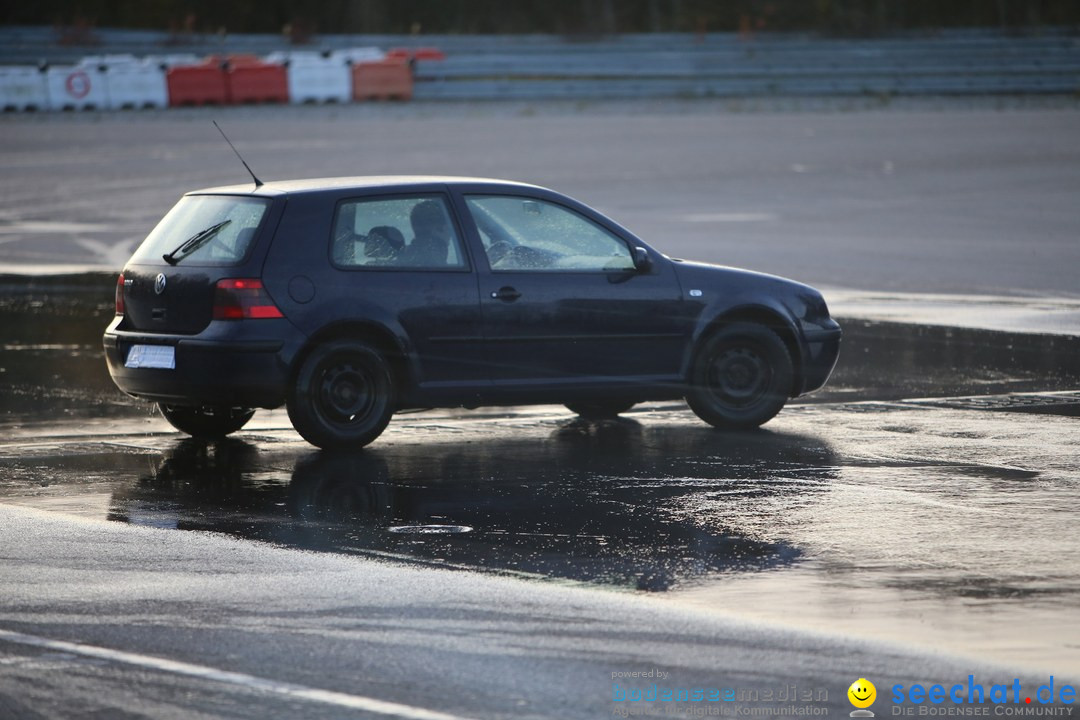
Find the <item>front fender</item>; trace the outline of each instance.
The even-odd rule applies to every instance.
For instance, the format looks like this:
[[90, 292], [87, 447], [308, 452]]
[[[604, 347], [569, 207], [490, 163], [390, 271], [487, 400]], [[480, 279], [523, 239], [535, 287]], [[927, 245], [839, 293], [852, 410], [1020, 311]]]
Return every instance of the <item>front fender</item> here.
[[813, 316], [816, 300], [821, 296], [812, 288], [783, 278], [739, 269], [698, 263], [680, 262], [675, 264], [686, 301], [698, 305], [690, 314], [694, 319], [691, 335], [681, 368], [682, 375], [688, 378], [695, 354], [705, 338], [719, 327], [734, 322], [751, 322], [764, 325], [776, 331], [789, 350], [796, 378], [792, 391], [793, 396], [802, 392], [804, 367], [808, 352], [803, 326], [806, 318]]
[[782, 303], [746, 298], [734, 298], [730, 302], [718, 301], [702, 308], [697, 318], [683, 361], [681, 369], [683, 376], [688, 378], [695, 354], [707, 337], [718, 328], [736, 322], [750, 322], [764, 325], [776, 331], [788, 348], [797, 376], [805, 354], [805, 342], [798, 324], [792, 318], [789, 311]]

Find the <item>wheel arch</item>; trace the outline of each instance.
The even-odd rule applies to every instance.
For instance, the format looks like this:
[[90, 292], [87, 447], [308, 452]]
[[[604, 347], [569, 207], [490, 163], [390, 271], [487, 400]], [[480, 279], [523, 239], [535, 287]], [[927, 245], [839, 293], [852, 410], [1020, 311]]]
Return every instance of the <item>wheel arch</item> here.
[[722, 329], [736, 323], [744, 322], [760, 325], [769, 329], [779, 337], [788, 351], [792, 366], [792, 386], [789, 391], [789, 398], [798, 395], [803, 385], [803, 357], [795, 328], [782, 313], [770, 307], [759, 305], [745, 305], [728, 309], [713, 318], [702, 326], [683, 361], [682, 375], [689, 379], [694, 357], [705, 342]]
[[298, 372], [309, 355], [315, 348], [326, 343], [341, 340], [352, 340], [370, 343], [383, 353], [393, 372], [395, 383], [399, 389], [405, 389], [411, 386], [416, 371], [411, 366], [410, 355], [404, 341], [384, 326], [375, 323], [362, 321], [344, 321], [326, 326], [310, 336], [305, 344], [292, 360], [289, 376], [291, 384], [295, 384]]

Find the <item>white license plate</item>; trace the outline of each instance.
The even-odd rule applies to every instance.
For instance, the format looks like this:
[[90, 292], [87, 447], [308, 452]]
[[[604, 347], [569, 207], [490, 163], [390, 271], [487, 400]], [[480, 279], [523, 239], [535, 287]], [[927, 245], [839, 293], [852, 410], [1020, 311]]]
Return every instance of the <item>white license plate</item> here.
[[129, 352], [125, 364], [126, 368], [142, 368], [175, 369], [175, 350], [174, 346], [154, 345], [133, 345]]

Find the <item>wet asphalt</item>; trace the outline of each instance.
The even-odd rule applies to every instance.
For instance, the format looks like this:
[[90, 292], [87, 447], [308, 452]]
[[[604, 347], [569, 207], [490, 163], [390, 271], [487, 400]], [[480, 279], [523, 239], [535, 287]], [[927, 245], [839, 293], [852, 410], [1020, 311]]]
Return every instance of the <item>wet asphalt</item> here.
[[[179, 436], [146, 406], [123, 397], [111, 386], [99, 354], [100, 331], [111, 313], [111, 276], [87, 275], [0, 280], [0, 505], [35, 528], [46, 516], [73, 523], [63, 534], [86, 532], [85, 521], [173, 538], [190, 533], [281, 550], [374, 562], [381, 572], [445, 573], [466, 588], [470, 577], [522, 582], [524, 597], [543, 588], [586, 591], [585, 606], [608, 598], [645, 597], [668, 613], [701, 613], [691, 623], [733, 623], [741, 643], [749, 627], [792, 633], [767, 660], [747, 660], [737, 668], [748, 684], [787, 677], [835, 684], [847, 665], [806, 675], [805, 657], [829, 656], [838, 642], [857, 663], [887, 655], [879, 675], [920, 677], [929, 656], [957, 671], [989, 663], [1012, 672], [1080, 676], [1080, 651], [1071, 632], [1080, 607], [1080, 544], [1076, 534], [1078, 338], [848, 320], [841, 362], [827, 391], [791, 405], [758, 433], [719, 433], [702, 424], [678, 403], [643, 405], [616, 420], [590, 423], [559, 407], [434, 411], [400, 415], [375, 445], [356, 453], [317, 452], [292, 431], [283, 411], [261, 411], [245, 430], [223, 442], [207, 443]], [[168, 645], [182, 626], [190, 636], [179, 655], [198, 659], [204, 620], [104, 605], [107, 619], [90, 621], [52, 592], [9, 597], [2, 627], [176, 657]], [[9, 589], [25, 574], [77, 567], [75, 582], [94, 599], [109, 579], [133, 572], [145, 583], [173, 561], [151, 556], [126, 568], [123, 553], [110, 560], [84, 548], [90, 568], [48, 553], [27, 569], [8, 537]], [[498, 691], [476, 707], [456, 696], [448, 705], [402, 685], [401, 674], [391, 674], [392, 693], [380, 685], [363, 694], [497, 715], [507, 709]], [[214, 667], [241, 665], [258, 677], [281, 670], [243, 638]], [[594, 665], [576, 692], [588, 716], [607, 691]], [[201, 585], [200, 569], [178, 569], [155, 582]], [[578, 613], [540, 604], [529, 616], [572, 618]], [[172, 674], [150, 694], [181, 692]], [[61, 653], [46, 672], [83, 660]], [[201, 619], [205, 597], [182, 600]], [[196, 705], [164, 702], [151, 716]], [[368, 610], [336, 611], [358, 622], [372, 613]], [[0, 674], [0, 696], [19, 674]], [[504, 606], [501, 589], [484, 601]], [[304, 687], [322, 685], [306, 669]], [[407, 613], [392, 602], [378, 613]], [[281, 628], [286, 638], [298, 631], [287, 621]], [[711, 670], [705, 659], [693, 673]]]

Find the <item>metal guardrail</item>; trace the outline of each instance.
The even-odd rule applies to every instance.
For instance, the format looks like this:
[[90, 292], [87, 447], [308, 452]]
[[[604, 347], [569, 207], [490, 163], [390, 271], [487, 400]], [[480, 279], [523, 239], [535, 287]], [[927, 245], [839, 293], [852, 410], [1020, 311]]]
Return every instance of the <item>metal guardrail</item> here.
[[[1028, 36], [1011, 36], [986, 30], [946, 31], [934, 36], [915, 35], [878, 39], [830, 39], [801, 35], [761, 35], [745, 39], [733, 34], [643, 34], [588, 40], [547, 36], [320, 36], [311, 49], [331, 49], [361, 45], [392, 47], [436, 46], [448, 54], [445, 61], [419, 61], [416, 66], [415, 99], [515, 99], [857, 95], [1067, 94], [1080, 94], [1080, 36], [1070, 29], [1050, 28]], [[112, 30], [98, 32], [99, 45], [92, 48], [57, 48], [50, 28], [0, 28], [0, 64], [63, 62], [82, 55], [106, 53], [159, 54], [163, 52], [264, 54], [289, 49], [282, 37], [269, 35], [170, 37], [157, 33]]]
[[447, 99], [511, 98], [726, 97], [777, 95], [899, 95], [1080, 93], [1080, 39], [1061, 35], [1027, 38], [985, 35], [873, 40], [834, 40], [776, 36], [746, 40], [733, 36], [710, 36], [698, 43], [693, 36], [656, 35], [580, 44], [527, 41], [510, 51], [505, 47], [447, 50], [447, 60], [441, 63], [417, 63], [415, 97]]

